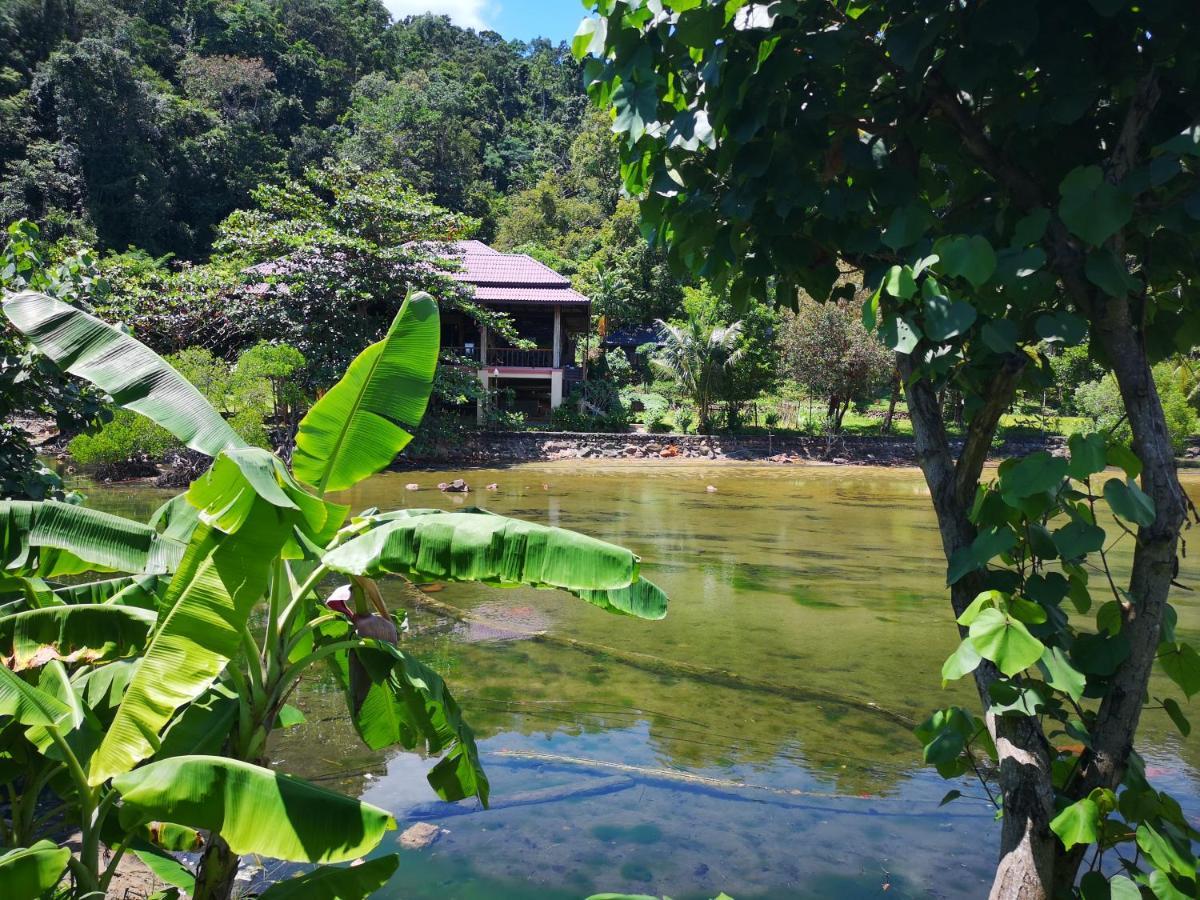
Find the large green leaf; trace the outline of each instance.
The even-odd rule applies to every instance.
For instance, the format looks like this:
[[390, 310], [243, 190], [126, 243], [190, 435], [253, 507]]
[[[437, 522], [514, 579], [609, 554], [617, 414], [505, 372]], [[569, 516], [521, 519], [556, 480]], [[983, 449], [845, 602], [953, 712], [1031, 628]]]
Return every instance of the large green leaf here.
[[1100, 828], [1100, 809], [1091, 798], [1084, 798], [1064, 808], [1050, 823], [1050, 827], [1062, 842], [1065, 848], [1069, 849], [1077, 844], [1090, 845], [1098, 840]]
[[54, 588], [54, 596], [67, 605], [89, 605], [108, 604], [140, 607], [144, 609], [155, 609], [157, 605], [156, 595], [160, 584], [166, 585], [168, 580], [157, 575], [128, 575]]
[[162, 607], [166, 610], [99, 750], [92, 759], [89, 780], [95, 785], [130, 769], [159, 749], [159, 732], [179, 707], [197, 698], [209, 688], [240, 647], [241, 634], [253, 605], [264, 595], [271, 563], [286, 539], [268, 503], [258, 503], [236, 534], [227, 534], [204, 524], [197, 528], [183, 560], [166, 591]]
[[[427, 778], [442, 799], [452, 801], [476, 795], [485, 806], [488, 802], [489, 782], [480, 762], [473, 732], [463, 719], [461, 711], [442, 678], [422, 663], [389, 643], [376, 643], [369, 649], [354, 651], [353, 660], [343, 654], [337, 659], [338, 673], [347, 689], [351, 717], [363, 741], [374, 751], [399, 744], [409, 749], [420, 747], [428, 754], [446, 753]], [[348, 666], [358, 666], [358, 678], [352, 677]]]
[[222, 452], [205, 476], [193, 483], [187, 494], [188, 501], [199, 510], [199, 521], [229, 534], [237, 533], [255, 510], [267, 509], [276, 527], [288, 535], [283, 554], [288, 559], [304, 557], [303, 542], [321, 548], [333, 537], [344, 520], [349, 507], [320, 500], [304, 490], [278, 458], [268, 451], [256, 447]]
[[653, 583], [644, 578], [640, 579], [627, 587], [605, 590], [580, 590], [575, 592], [581, 598], [608, 611], [653, 620], [661, 619], [666, 616], [668, 604], [667, 595]]
[[1011, 677], [1037, 662], [1043, 655], [1044, 645], [1028, 631], [1023, 623], [997, 609], [991, 608], [981, 611], [969, 628], [970, 639], [981, 656], [994, 662], [1003, 673]]
[[316, 786], [305, 781], [244, 762], [213, 756], [186, 756], [155, 762], [116, 777], [112, 783], [123, 799], [119, 817], [126, 828], [145, 821], [163, 821], [218, 833], [236, 854], [252, 853], [295, 862], [331, 863], [352, 860], [371, 850], [395, 823], [387, 811]]
[[15, 849], [0, 855], [0, 882], [5, 900], [36, 900], [43, 897], [61, 880], [67, 868], [70, 855], [70, 849], [61, 848], [49, 841], [40, 841], [31, 847]]
[[23, 292], [4, 300], [3, 308], [9, 319], [38, 349], [66, 371], [92, 382], [113, 397], [116, 404], [149, 417], [191, 448], [213, 457], [222, 450], [247, 445], [197, 390], [159, 356], [133, 337], [66, 303], [35, 292]]
[[426, 293], [409, 294], [384, 339], [368, 348], [353, 361], [341, 380], [311, 408], [300, 424], [292, 465], [296, 477], [322, 492], [346, 489], [387, 466], [410, 441], [428, 406], [440, 345], [440, 327], [437, 303]]
[[183, 544], [160, 535], [150, 526], [103, 512], [60, 502], [0, 501], [0, 564], [9, 571], [51, 577], [93, 571], [113, 571], [154, 574], [173, 570], [184, 552]]
[[[627, 549], [568, 530], [522, 521], [477, 510], [453, 513], [423, 514], [392, 520], [326, 554], [324, 562], [332, 570], [353, 575], [375, 576], [386, 573], [402, 574], [416, 581], [472, 581], [501, 586], [527, 585], [563, 589], [578, 595], [582, 591], [610, 591], [629, 587], [638, 578], [639, 558]], [[658, 612], [655, 605], [630, 601], [628, 613]]]
[[353, 867], [320, 867], [308, 873], [276, 883], [258, 896], [258, 900], [361, 900], [388, 883], [398, 866], [399, 860], [398, 855], [390, 854]]
[[71, 718], [73, 709], [49, 693], [29, 684], [13, 673], [5, 666], [0, 665], [0, 716], [7, 716], [24, 725], [31, 726], [57, 726]]
[[78, 662], [95, 663], [133, 655], [143, 647], [156, 620], [155, 612], [132, 607], [113, 605], [88, 605], [84, 606], [58, 606], [32, 610], [0, 618], [0, 662], [17, 671], [42, 665], [53, 658], [72, 663]]

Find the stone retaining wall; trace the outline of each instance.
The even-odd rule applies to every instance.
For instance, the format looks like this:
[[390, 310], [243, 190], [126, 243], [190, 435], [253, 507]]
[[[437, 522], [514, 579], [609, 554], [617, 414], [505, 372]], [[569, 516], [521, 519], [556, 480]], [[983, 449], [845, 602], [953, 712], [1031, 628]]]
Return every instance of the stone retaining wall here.
[[[791, 463], [808, 461], [838, 464], [908, 465], [915, 463], [912, 438], [857, 437], [851, 436], [828, 439], [821, 437], [651, 434], [639, 433], [484, 432], [463, 443], [436, 454], [406, 460], [410, 467], [449, 463], [478, 464], [562, 460], [566, 459], [753, 460]], [[1007, 442], [995, 452], [997, 456], [1019, 455], [1041, 449], [1054, 449], [1063, 444], [1061, 437]]]

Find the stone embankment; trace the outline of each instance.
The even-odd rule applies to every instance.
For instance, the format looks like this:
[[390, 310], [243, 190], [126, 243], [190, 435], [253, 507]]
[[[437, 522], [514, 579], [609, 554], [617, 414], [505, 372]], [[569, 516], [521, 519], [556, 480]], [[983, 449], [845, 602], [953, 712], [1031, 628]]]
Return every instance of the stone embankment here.
[[[763, 461], [785, 464], [810, 463], [903, 466], [915, 464], [912, 438], [847, 436], [842, 438], [716, 435], [574, 433], [570, 432], [486, 432], [434, 454], [412, 457], [407, 454], [400, 463], [410, 468], [444, 464], [468, 464], [481, 465], [580, 459], [599, 460], [710, 461], [726, 460]], [[1042, 449], [1056, 450], [1066, 444], [1060, 436], [1007, 442], [994, 450], [997, 457], [1020, 455]]]

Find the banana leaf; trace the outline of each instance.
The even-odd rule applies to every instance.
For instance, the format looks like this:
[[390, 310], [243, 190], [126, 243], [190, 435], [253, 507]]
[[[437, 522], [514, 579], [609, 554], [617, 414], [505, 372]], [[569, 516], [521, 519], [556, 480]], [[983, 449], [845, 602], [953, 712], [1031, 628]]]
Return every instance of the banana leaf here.
[[28, 573], [44, 578], [93, 571], [115, 571], [140, 574], [157, 574], [172, 571], [183, 554], [185, 544], [161, 536], [150, 526], [103, 512], [60, 502], [0, 501], [0, 564], [11, 573]]
[[130, 682], [133, 677], [140, 662], [140, 658], [122, 660], [81, 670], [73, 676], [72, 681], [78, 694], [86, 707], [96, 713], [99, 718], [106, 720], [109, 713], [118, 707]]
[[199, 522], [199, 510], [189, 502], [186, 491], [173, 497], [161, 505], [153, 514], [148, 524], [160, 532], [163, 536], [180, 542], [185, 545], [190, 541], [191, 536]]
[[608, 590], [581, 590], [576, 592], [579, 597], [610, 612], [652, 620], [662, 619], [667, 615], [668, 599], [665, 593], [653, 583], [644, 578], [640, 579], [627, 587]]
[[187, 494], [188, 501], [199, 510], [199, 521], [229, 534], [237, 533], [253, 510], [265, 504], [276, 520], [275, 529], [283, 528], [289, 535], [283, 550], [284, 559], [297, 559], [306, 556], [305, 547], [324, 547], [339, 529], [347, 514], [349, 507], [320, 500], [303, 489], [279, 459], [268, 451], [256, 448], [221, 453], [206, 475], [192, 484]]
[[93, 664], [134, 655], [142, 649], [156, 620], [156, 613], [134, 607], [99, 605], [59, 606], [27, 611], [0, 618], [0, 661], [14, 671], [37, 667], [55, 659], [71, 663], [82, 662]]
[[62, 369], [91, 382], [112, 396], [117, 404], [150, 418], [191, 448], [213, 457], [223, 450], [247, 445], [196, 389], [158, 355], [136, 339], [71, 305], [29, 290], [10, 297], [3, 302], [4, 312], [16, 327], [43, 353]]
[[354, 360], [340, 381], [311, 408], [300, 424], [291, 466], [297, 478], [321, 493], [346, 489], [388, 466], [412, 438], [412, 431], [419, 425], [428, 405], [440, 347], [440, 326], [437, 304], [428, 294], [418, 293], [407, 296], [384, 339], [370, 346]]
[[235, 693], [218, 683], [212, 686], [207, 693], [184, 707], [162, 733], [161, 742], [154, 759], [193, 755], [216, 755], [220, 753], [237, 719], [240, 701]]
[[70, 605], [88, 605], [107, 604], [137, 607], [154, 611], [157, 607], [157, 592], [161, 578], [156, 575], [130, 575], [79, 584], [56, 587], [53, 595], [64, 603]]
[[[639, 558], [627, 549], [568, 530], [512, 519], [478, 510], [452, 513], [426, 514], [394, 519], [328, 552], [323, 561], [331, 570], [347, 574], [373, 577], [386, 573], [401, 574], [415, 581], [472, 581], [501, 586], [529, 586], [562, 589], [574, 594], [627, 588], [638, 580]], [[605, 609], [619, 609], [632, 615], [657, 617], [666, 598], [652, 586], [639, 590], [639, 597], [606, 599]]]
[[441, 799], [453, 801], [476, 795], [486, 807], [490, 785], [479, 759], [473, 731], [464, 720], [460, 709], [442, 678], [435, 672], [394, 645], [382, 642], [371, 642], [366, 649], [352, 651], [366, 678], [366, 689], [359, 697], [352, 694], [352, 682], [348, 675], [348, 654], [337, 656], [335, 671], [347, 691], [347, 701], [355, 727], [364, 743], [374, 751], [399, 744], [410, 750], [419, 747], [429, 754], [446, 754], [426, 777]]
[[26, 682], [4, 666], [0, 666], [0, 716], [7, 716], [26, 726], [48, 726], [57, 727], [72, 718], [72, 708], [54, 696]]
[[119, 817], [125, 829], [147, 821], [163, 821], [218, 833], [236, 854], [252, 853], [295, 862], [328, 863], [350, 861], [370, 851], [395, 824], [391, 815], [382, 809], [313, 785], [303, 780], [239, 761], [213, 756], [187, 756], [158, 761], [118, 776], [112, 783], [123, 799]]
[[259, 895], [257, 900], [362, 900], [388, 883], [398, 866], [399, 859], [396, 853], [350, 867], [321, 867], [301, 875], [278, 882]]
[[[133, 852], [138, 858], [160, 881], [183, 890], [190, 896], [195, 890], [195, 876], [182, 864], [171, 855], [142, 847], [134, 847]], [[155, 898], [179, 898], [179, 891], [167, 890], [150, 896], [147, 900], [155, 900]]]
[[[39, 679], [38, 688], [44, 694], [63, 704], [69, 711], [69, 715], [55, 725], [60, 736], [70, 747], [75, 757], [85, 766], [99, 744], [103, 731], [97, 716], [83, 704], [80, 687], [72, 683], [62, 662], [52, 661], [42, 668]], [[42, 756], [64, 762], [63, 752], [46, 726], [35, 724], [26, 731], [25, 736], [38, 750]], [[74, 782], [66, 781], [65, 785], [70, 792], [75, 790]]]
[[200, 696], [212, 685], [230, 659], [239, 652], [242, 630], [255, 603], [265, 594], [271, 564], [285, 539], [268, 504], [259, 502], [236, 534], [227, 534], [203, 524], [197, 528], [183, 560], [168, 587], [163, 602], [164, 614], [101, 746], [92, 760], [89, 780], [94, 786], [126, 771], [158, 751], [159, 734], [178, 708]]
[[60, 848], [51, 842], [43, 840], [30, 847], [11, 850], [0, 856], [0, 882], [5, 900], [37, 900], [47, 894], [62, 878], [66, 871], [70, 855], [69, 848]]

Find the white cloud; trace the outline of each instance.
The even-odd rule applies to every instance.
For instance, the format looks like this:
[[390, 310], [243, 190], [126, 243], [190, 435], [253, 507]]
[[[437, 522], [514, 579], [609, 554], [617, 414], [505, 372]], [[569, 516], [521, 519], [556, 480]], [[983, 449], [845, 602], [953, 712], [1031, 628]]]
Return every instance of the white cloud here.
[[481, 30], [491, 28], [490, 18], [497, 10], [496, 5], [485, 0], [384, 0], [384, 4], [397, 20], [409, 16], [428, 12], [447, 15], [458, 25]]

